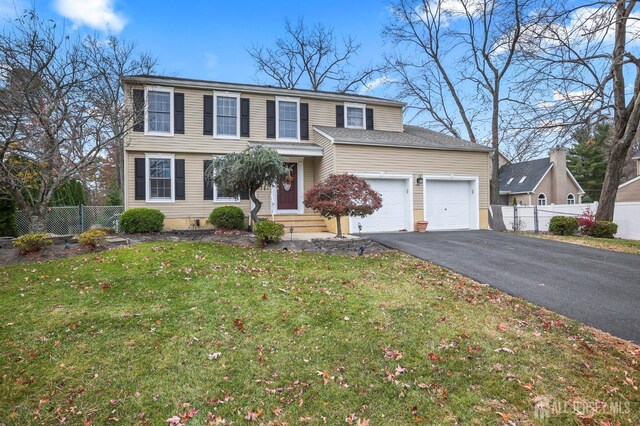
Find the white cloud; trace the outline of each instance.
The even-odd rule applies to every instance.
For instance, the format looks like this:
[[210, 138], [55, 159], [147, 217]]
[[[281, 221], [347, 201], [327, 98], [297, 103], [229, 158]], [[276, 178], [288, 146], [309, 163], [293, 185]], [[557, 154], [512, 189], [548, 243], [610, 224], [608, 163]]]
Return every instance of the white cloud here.
[[31, 8], [26, 0], [0, 0], [0, 18], [13, 18], [21, 14], [25, 9]]
[[367, 84], [364, 84], [360, 90], [360, 93], [363, 94], [370, 92], [383, 85], [391, 83], [395, 81], [395, 80], [390, 78], [387, 76], [382, 76], [373, 80]]
[[476, 0], [426, 0], [424, 4], [417, 7], [415, 11], [417, 18], [426, 21], [430, 21], [431, 17], [427, 17], [427, 10], [429, 11], [429, 15], [437, 17], [439, 15], [442, 24], [448, 26], [449, 22], [469, 15], [476, 16], [483, 12], [483, 2]]
[[83, 25], [106, 32], [113, 33], [118, 33], [123, 29], [126, 23], [126, 18], [120, 13], [114, 10], [114, 0], [55, 0], [55, 7], [58, 13], [63, 16], [70, 19], [74, 25], [78, 27]]

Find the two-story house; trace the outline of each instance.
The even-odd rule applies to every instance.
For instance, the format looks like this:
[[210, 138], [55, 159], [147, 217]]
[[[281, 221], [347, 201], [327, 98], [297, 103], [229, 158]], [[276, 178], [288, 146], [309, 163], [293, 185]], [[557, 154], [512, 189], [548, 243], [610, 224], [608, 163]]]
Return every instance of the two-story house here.
[[383, 208], [367, 218], [345, 218], [343, 225], [347, 231], [357, 232], [359, 223], [363, 232], [414, 230], [416, 220], [428, 220], [430, 229], [487, 229], [489, 176], [488, 148], [418, 127], [403, 125], [403, 102], [361, 95], [280, 88], [247, 84], [237, 84], [169, 77], [140, 75], [123, 78], [127, 102], [145, 112], [125, 138], [125, 208], [148, 207], [160, 209], [166, 216], [164, 229], [184, 229], [195, 223], [204, 226], [211, 209], [223, 205], [236, 205], [249, 214], [251, 200], [231, 197], [220, 192], [204, 174], [213, 157], [244, 150], [252, 145], [263, 145], [277, 150], [292, 170], [292, 181], [280, 186], [260, 191], [258, 195], [264, 204], [259, 214], [293, 227], [296, 232], [332, 229], [334, 225], [303, 206], [303, 192], [332, 173], [350, 173], [363, 177], [382, 195]]

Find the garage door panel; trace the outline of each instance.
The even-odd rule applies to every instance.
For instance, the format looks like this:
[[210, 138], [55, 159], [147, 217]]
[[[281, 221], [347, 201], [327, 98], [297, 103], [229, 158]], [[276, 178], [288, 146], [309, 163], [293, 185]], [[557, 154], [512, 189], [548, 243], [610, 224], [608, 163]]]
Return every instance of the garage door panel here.
[[428, 181], [425, 185], [425, 200], [426, 208], [425, 215], [426, 219], [429, 223], [429, 228], [433, 230], [446, 230], [467, 229], [471, 228], [470, 218], [471, 206], [471, 186], [469, 181], [460, 181], [434, 180]]
[[410, 226], [407, 222], [407, 205], [410, 209], [409, 196], [405, 179], [383, 179], [367, 178], [366, 180], [372, 188], [380, 194], [382, 198], [382, 207], [377, 211], [371, 215], [364, 218], [351, 218], [352, 230], [357, 229], [358, 222], [362, 225], [362, 232], [386, 232], [397, 231], [410, 228]]

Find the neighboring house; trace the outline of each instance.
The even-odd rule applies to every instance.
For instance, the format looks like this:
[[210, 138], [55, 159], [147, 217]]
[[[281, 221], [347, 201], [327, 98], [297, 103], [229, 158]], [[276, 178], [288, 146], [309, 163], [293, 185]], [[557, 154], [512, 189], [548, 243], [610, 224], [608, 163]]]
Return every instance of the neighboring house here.
[[637, 172], [637, 176], [634, 178], [624, 183], [619, 186], [616, 198], [616, 202], [640, 202], [640, 155], [632, 158], [636, 161]]
[[403, 125], [403, 102], [366, 96], [155, 76], [140, 75], [123, 78], [127, 102], [144, 111], [144, 116], [127, 135], [125, 149], [126, 174], [125, 208], [147, 207], [160, 209], [165, 215], [165, 229], [184, 229], [195, 223], [203, 227], [211, 209], [223, 205], [237, 205], [248, 215], [251, 208], [249, 200], [235, 198], [219, 192], [203, 172], [215, 156], [245, 150], [248, 146], [261, 145], [276, 149], [292, 169], [293, 183], [259, 191], [257, 195], [265, 203], [259, 213], [294, 228], [294, 232], [326, 230], [335, 226], [303, 206], [303, 194], [317, 182], [334, 173], [350, 173], [363, 177], [382, 195], [383, 207], [371, 216], [364, 218], [345, 218], [343, 231], [357, 232], [359, 223], [363, 232], [414, 230], [416, 220], [429, 220], [429, 229], [486, 229], [488, 225], [489, 176], [488, 171], [488, 148], [417, 127]]
[[550, 150], [550, 157], [523, 162], [506, 164], [501, 167], [499, 172], [501, 205], [512, 205], [514, 198], [518, 204], [525, 205], [574, 204], [581, 203], [584, 191], [566, 166], [566, 149], [559, 147]]

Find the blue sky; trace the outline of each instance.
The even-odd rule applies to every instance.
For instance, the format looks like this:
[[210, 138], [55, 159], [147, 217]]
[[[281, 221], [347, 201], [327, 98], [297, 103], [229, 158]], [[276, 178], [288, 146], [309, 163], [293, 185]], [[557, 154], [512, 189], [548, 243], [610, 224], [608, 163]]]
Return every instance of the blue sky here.
[[99, 31], [105, 33], [115, 33], [137, 43], [140, 49], [151, 53], [159, 59], [159, 72], [184, 77], [248, 83], [260, 82], [246, 49], [256, 43], [269, 44], [283, 31], [285, 18], [296, 20], [303, 17], [308, 24], [320, 23], [335, 28], [336, 34], [354, 37], [362, 46], [354, 65], [362, 66], [379, 61], [383, 45], [381, 31], [389, 16], [386, 0], [365, 0], [353, 1], [325, 0], [318, 2], [300, 0], [270, 1], [199, 1], [140, 0], [136, 1], [110, 0], [0, 0], [0, 14], [5, 20], [15, 14], [14, 10], [34, 6], [40, 16], [64, 22], [72, 32]]

